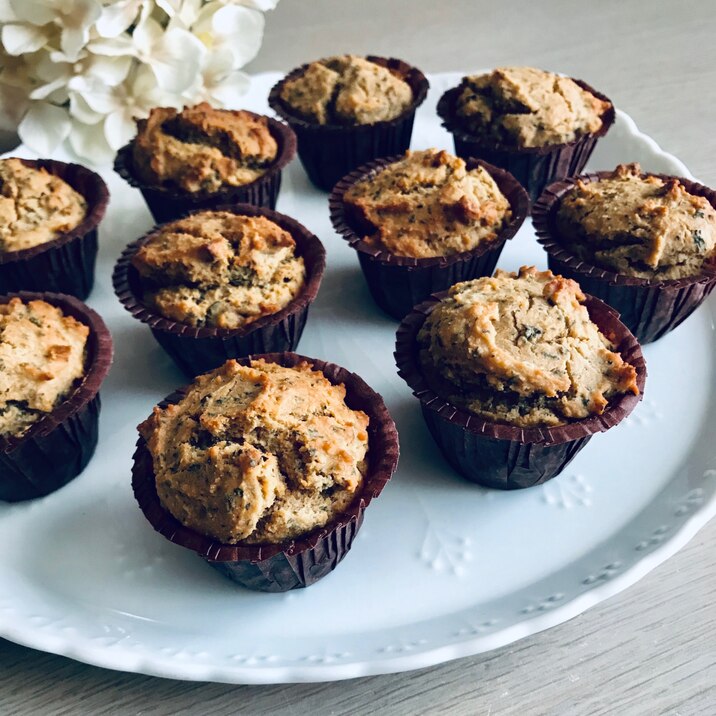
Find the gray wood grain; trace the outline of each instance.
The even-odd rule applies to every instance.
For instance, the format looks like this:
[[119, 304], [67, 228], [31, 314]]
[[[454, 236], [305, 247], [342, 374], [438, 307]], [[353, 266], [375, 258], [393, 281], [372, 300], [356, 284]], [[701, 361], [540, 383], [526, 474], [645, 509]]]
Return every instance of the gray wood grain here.
[[[625, 593], [560, 626], [494, 652], [414, 672], [328, 684], [246, 687], [178, 682], [99, 669], [0, 640], [0, 714], [168, 714], [173, 713], [246, 714], [668, 714], [684, 716], [716, 713], [716, 522], [706, 527], [685, 549]], [[613, 0], [589, 3], [563, 0], [512, 3], [478, 0], [411, 0], [284, 0], [268, 18], [264, 48], [249, 70], [287, 70], [311, 58], [348, 51], [399, 56], [429, 71], [458, 70], [520, 63], [555, 69], [584, 79], [607, 94], [665, 148], [683, 159], [697, 177], [716, 185], [716, 4], [708, 0], [632, 2]]]

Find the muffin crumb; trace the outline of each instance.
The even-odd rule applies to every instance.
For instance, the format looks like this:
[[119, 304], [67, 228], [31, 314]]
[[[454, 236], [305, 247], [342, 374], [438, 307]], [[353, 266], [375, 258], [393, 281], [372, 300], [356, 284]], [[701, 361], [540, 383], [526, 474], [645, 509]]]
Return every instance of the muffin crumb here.
[[19, 158], [0, 159], [0, 253], [28, 249], [51, 241], [62, 234], [73, 230], [84, 220], [87, 213], [87, 203], [84, 197], [66, 182], [43, 168], [37, 169], [25, 165]]
[[281, 90], [281, 99], [299, 115], [318, 124], [364, 125], [396, 118], [406, 110], [412, 101], [412, 90], [406, 82], [386, 68], [364, 58], [352, 55], [346, 55], [323, 59], [310, 64], [300, 76], [285, 82]]
[[625, 361], [591, 320], [583, 302], [585, 298], [576, 282], [533, 267], [522, 267], [517, 274], [498, 270], [493, 277], [480, 278], [454, 285], [428, 316], [418, 335], [420, 361], [436, 392], [455, 404], [489, 421], [521, 427], [546, 427], [560, 425], [603, 413], [613, 396], [629, 392], [639, 394], [635, 368]]
[[8, 303], [0, 304], [0, 437], [18, 437], [23, 435], [31, 425], [49, 413], [70, 394], [76, 383], [84, 374], [86, 344], [90, 328], [70, 316], [64, 315], [60, 309], [44, 301], [34, 300], [24, 303], [20, 298], [13, 298]]
[[139, 274], [144, 288], [144, 301], [166, 318], [197, 327], [240, 328], [282, 309], [296, 297], [304, 286], [306, 271], [303, 257], [296, 254], [296, 243], [290, 233], [263, 216], [245, 216], [228, 212], [204, 211], [164, 225], [141, 246], [132, 258], [132, 264]]
[[324, 375], [305, 362], [292, 369], [257, 359], [246, 366], [231, 360], [221, 367], [196, 379], [180, 402], [155, 411], [139, 428], [152, 456], [158, 495], [163, 506], [182, 524], [225, 543], [280, 543], [324, 526], [350, 505], [363, 483], [367, 465], [369, 419], [363, 412], [350, 409], [345, 403], [345, 386], [331, 384]]
[[473, 249], [483, 243], [493, 241], [511, 217], [510, 204], [488, 172], [480, 166], [468, 171], [465, 162], [443, 150], [430, 149], [407, 153], [404, 158], [380, 169], [354, 184], [345, 192], [344, 201], [362, 224], [373, 228], [365, 238], [366, 242], [396, 255], [423, 258], [449, 255]]
[[169, 107], [153, 109], [148, 118], [137, 122], [138, 130], [132, 149], [132, 163], [137, 174], [147, 184], [178, 189], [188, 192], [215, 192], [224, 186], [240, 186], [253, 182], [264, 174], [277, 155], [278, 146], [268, 127], [268, 119], [242, 110], [216, 110], [204, 101], [196, 106], [184, 108], [181, 112]]
[[595, 181], [578, 180], [573, 188], [562, 196], [556, 215], [556, 222], [560, 243], [581, 259], [624, 275], [648, 279], [669, 280], [697, 275], [702, 272], [705, 263], [713, 261], [716, 256], [716, 211], [706, 198], [690, 194], [677, 178], [666, 179], [643, 173], [639, 165], [634, 163], [618, 166], [609, 176]]
[[602, 126], [602, 117], [611, 105], [583, 89], [572, 79], [529, 67], [503, 67], [481, 75], [463, 77], [455, 112], [467, 130], [493, 143], [510, 147], [539, 147], [567, 143], [585, 134], [597, 132]]

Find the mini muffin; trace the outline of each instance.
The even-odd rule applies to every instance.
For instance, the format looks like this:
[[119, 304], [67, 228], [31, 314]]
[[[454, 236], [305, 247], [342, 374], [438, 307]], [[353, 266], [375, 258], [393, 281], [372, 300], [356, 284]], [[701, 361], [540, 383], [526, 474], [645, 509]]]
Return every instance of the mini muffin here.
[[0, 160], [0, 293], [24, 289], [61, 291], [83, 298], [92, 290], [97, 249], [97, 227], [106, 209], [108, 194], [106, 186], [98, 175], [79, 165], [44, 160], [34, 161], [11, 158]]
[[192, 209], [213, 208], [222, 203], [243, 202], [274, 208], [280, 186], [281, 170], [295, 155], [295, 138], [290, 128], [267, 117], [243, 110], [217, 110], [204, 102], [181, 111], [168, 107], [154, 108], [147, 119], [137, 120], [138, 135], [119, 152], [115, 164], [115, 170], [132, 185], [140, 188], [155, 219], [160, 222], [175, 218]]
[[245, 205], [238, 205], [193, 213], [182, 219], [162, 225], [126, 248], [115, 269], [115, 290], [127, 309], [150, 326], [158, 341], [185, 372], [192, 376], [219, 366], [229, 358], [275, 349], [293, 349], [297, 344], [304, 326], [309, 305], [316, 295], [325, 264], [325, 252], [319, 240], [298, 223], [278, 213]]
[[440, 99], [438, 110], [444, 125], [453, 135], [457, 154], [463, 157], [478, 157], [510, 171], [527, 189], [533, 201], [547, 184], [554, 180], [580, 172], [586, 163], [599, 137], [604, 135], [614, 120], [614, 109], [612, 103], [583, 82], [529, 67], [504, 67], [485, 74], [464, 77], [460, 85], [446, 92]]
[[274, 86], [268, 99], [271, 106], [297, 133], [299, 156], [312, 182], [320, 189], [330, 190], [339, 179], [356, 167], [373, 159], [405, 151], [409, 147], [415, 111], [427, 94], [428, 82], [420, 71], [399, 60], [370, 56], [363, 58], [352, 54], [322, 59], [298, 68]]
[[527, 213], [528, 197], [516, 180], [506, 172], [476, 160], [465, 161], [442, 150], [430, 149], [377, 161], [360, 168], [340, 181], [330, 196], [331, 216], [334, 227], [356, 249], [369, 287], [377, 304], [392, 317], [401, 318], [418, 302], [458, 281], [491, 274], [505, 242], [517, 232]]
[[97, 421], [99, 410], [99, 387], [109, 368], [112, 353], [111, 338], [100, 317], [74, 298], [57, 294], [39, 294], [23, 293], [0, 297], [0, 474], [0, 500], [16, 501], [41, 496], [56, 490], [81, 472], [93, 454], [97, 439]]
[[396, 467], [398, 449], [396, 430], [380, 398], [357, 377], [337, 367], [289, 353], [228, 362], [169, 398], [139, 427], [140, 439], [135, 459], [133, 484], [139, 504], [154, 527], [174, 542], [195, 550], [226, 575], [251, 589], [280, 591], [307, 586], [331, 571], [348, 551], [369, 500], [378, 495]]
[[579, 177], [550, 186], [534, 207], [534, 220], [539, 239], [548, 252], [551, 267], [579, 281], [586, 290], [610, 304], [620, 312], [624, 322], [642, 343], [653, 341], [674, 328], [697, 308], [716, 284], [716, 194], [707, 188], [684, 179], [642, 172], [638, 164], [619, 165], [614, 171]]
[[542, 482], [558, 474], [595, 432], [607, 430], [626, 416], [641, 398], [646, 371], [637, 342], [613, 312], [598, 300], [585, 296], [575, 281], [524, 266], [518, 273], [496, 272], [494, 276], [456, 284], [449, 291], [421, 305], [404, 321], [398, 333], [397, 361], [400, 373], [420, 399], [427, 424], [448, 461], [467, 478], [484, 485], [503, 488], [525, 487]]

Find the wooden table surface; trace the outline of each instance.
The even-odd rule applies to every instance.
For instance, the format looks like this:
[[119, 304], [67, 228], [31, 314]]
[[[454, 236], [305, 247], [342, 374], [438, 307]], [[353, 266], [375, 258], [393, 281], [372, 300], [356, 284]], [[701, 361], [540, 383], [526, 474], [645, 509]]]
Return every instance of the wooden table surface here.
[[[103, 670], [0, 640], [0, 714], [221, 714], [439, 714], [716, 714], [716, 520], [701, 531], [686, 548], [629, 590], [567, 623], [494, 652], [414, 672], [324, 684], [249, 687], [182, 682]], [[572, 0], [505, 2], [478, 0], [285, 0], [268, 16], [264, 47], [248, 70], [287, 70], [309, 59], [348, 51], [401, 57], [428, 71], [464, 70], [508, 64], [525, 64], [557, 70], [586, 80], [609, 96], [666, 149], [680, 157], [697, 177], [714, 187], [716, 177], [716, 3], [709, 0], [664, 1], [606, 0], [589, 3]]]

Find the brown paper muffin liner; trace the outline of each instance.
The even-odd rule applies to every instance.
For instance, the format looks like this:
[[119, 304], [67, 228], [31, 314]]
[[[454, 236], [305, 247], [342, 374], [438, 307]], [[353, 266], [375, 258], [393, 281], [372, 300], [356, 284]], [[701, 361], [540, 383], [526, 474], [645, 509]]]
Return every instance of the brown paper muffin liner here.
[[436, 292], [443, 291], [458, 282], [492, 274], [505, 243], [517, 233], [529, 212], [529, 199], [521, 185], [507, 172], [480, 160], [466, 159], [468, 171], [481, 166], [491, 175], [509, 202], [513, 217], [493, 241], [482, 243], [474, 249], [448, 256], [425, 258], [399, 256], [368, 244], [364, 239], [365, 235], [373, 230], [372, 226], [363, 224], [342, 201], [346, 191], [355, 183], [399, 160], [403, 156], [394, 156], [370, 162], [347, 175], [335, 186], [329, 198], [331, 220], [335, 229], [356, 251], [370, 291], [377, 305], [390, 316], [399, 320], [411, 311], [413, 307]]
[[140, 277], [130, 262], [137, 251], [161, 226], [156, 226], [149, 232], [126, 247], [115, 266], [113, 280], [115, 292], [123, 305], [133, 316], [150, 327], [155, 338], [180, 368], [191, 378], [221, 365], [230, 358], [238, 358], [257, 353], [269, 353], [295, 350], [306, 322], [310, 305], [317, 295], [325, 267], [325, 249], [319, 239], [294, 219], [269, 209], [245, 204], [235, 204], [215, 207], [215, 211], [228, 211], [241, 215], [266, 217], [291, 234], [296, 243], [297, 254], [303, 257], [306, 268], [306, 281], [300, 293], [280, 311], [263, 317], [246, 326], [236, 329], [208, 327], [198, 328], [163, 317], [143, 302], [143, 292]]
[[[716, 259], [707, 265], [702, 273], [691, 277], [661, 281], [623, 275], [590, 264], [578, 258], [562, 246], [556, 224], [556, 216], [562, 196], [573, 188], [577, 180], [594, 181], [611, 176], [611, 172], [604, 171], [570, 178], [550, 184], [533, 207], [532, 218], [539, 242], [547, 252], [549, 268], [554, 272], [576, 280], [584, 291], [601, 299], [619, 312], [622, 321], [642, 344], [653, 342], [678, 326], [707, 298], [716, 285]], [[705, 197], [716, 209], [716, 192], [698, 183], [678, 177], [689, 193]], [[657, 174], [666, 181], [677, 177]]]
[[293, 128], [297, 136], [299, 157], [312, 183], [321, 190], [330, 191], [338, 180], [357, 167], [376, 158], [402, 153], [409, 148], [416, 108], [425, 100], [429, 86], [428, 81], [422, 72], [399, 59], [378, 57], [370, 55], [366, 59], [388, 69], [410, 85], [413, 95], [413, 102], [401, 115], [393, 119], [364, 125], [320, 125], [301, 118], [280, 96], [284, 83], [296, 78], [305, 72], [309, 64], [296, 68], [271, 89], [268, 102], [272, 109]]
[[113, 347], [110, 333], [100, 316], [76, 298], [62, 294], [23, 292], [0, 296], [0, 304], [6, 304], [15, 296], [23, 301], [42, 300], [61, 309], [64, 314], [72, 316], [90, 328], [87, 346], [86, 373], [74, 391], [51, 412], [32, 425], [19, 437], [0, 437], [0, 500], [12, 502], [44, 496], [58, 489], [80, 474], [91, 459], [97, 443], [100, 406], [99, 389], [110, 368], [113, 354]]
[[[252, 590], [278, 592], [309, 586], [331, 572], [346, 555], [362, 523], [364, 512], [372, 500], [378, 497], [395, 470], [399, 455], [398, 435], [393, 421], [381, 397], [358, 376], [337, 365], [291, 353], [275, 353], [248, 357], [238, 361], [243, 364], [258, 358], [287, 367], [293, 367], [305, 361], [322, 372], [332, 384], [344, 383], [346, 390], [346, 403], [351, 409], [364, 411], [369, 417], [369, 467], [361, 490], [347, 510], [327, 525], [296, 539], [276, 544], [224, 544], [182, 525], [162, 506], [157, 495], [151, 456], [142, 437], [138, 441], [134, 459], [132, 484], [137, 502], [154, 529], [172, 542], [196, 552], [211, 565], [231, 579]], [[179, 401], [187, 391], [186, 386], [169, 396], [160, 405], [165, 406]]]
[[595, 433], [606, 431], [628, 416], [642, 398], [646, 376], [646, 366], [639, 343], [620, 321], [616, 312], [598, 299], [588, 296], [585, 305], [592, 319], [626, 361], [636, 368], [639, 395], [624, 394], [611, 401], [603, 414], [555, 427], [537, 428], [522, 428], [488, 421], [466, 410], [452, 405], [433, 390], [420, 365], [417, 348], [417, 335], [426, 318], [447, 292], [434, 296], [418, 306], [405, 318], [398, 329], [395, 356], [399, 375], [404, 379], [420, 402], [425, 421], [435, 441], [451, 466], [469, 480], [487, 487], [503, 489], [516, 489], [540, 484], [558, 475], [584, 446]]
[[609, 99], [581, 80], [573, 80], [581, 87], [601, 100], [610, 102], [611, 106], [602, 116], [602, 126], [597, 132], [584, 135], [568, 143], [539, 147], [517, 148], [503, 147], [487, 142], [464, 129], [456, 112], [456, 103], [461, 90], [460, 86], [447, 90], [438, 101], [437, 110], [443, 125], [453, 136], [456, 154], [464, 158], [476, 157], [509, 171], [527, 190], [532, 202], [537, 199], [546, 185], [556, 180], [577, 174], [582, 171], [593, 151], [599, 138], [605, 135], [615, 121], [615, 108]]
[[106, 184], [98, 174], [81, 165], [43, 159], [37, 160], [19, 159], [24, 165], [36, 169], [43, 169], [65, 181], [87, 200], [87, 215], [78, 226], [43, 244], [22, 250], [0, 253], [0, 294], [24, 290], [64, 293], [85, 299], [93, 288], [96, 257], [98, 248], [97, 235], [98, 226], [104, 216], [109, 199], [109, 194]]
[[[281, 171], [296, 155], [296, 136], [289, 126], [267, 116], [269, 130], [278, 144], [278, 151], [276, 159], [261, 176], [252, 182], [239, 186], [226, 186], [215, 192], [190, 192], [145, 183], [134, 173], [132, 160], [134, 140], [119, 150], [114, 163], [114, 170], [131, 186], [140, 190], [156, 223], [162, 223], [178, 218], [190, 211], [205, 209], [214, 209], [220, 205], [240, 203], [275, 209], [281, 184]], [[257, 118], [263, 115], [248, 112]]]

